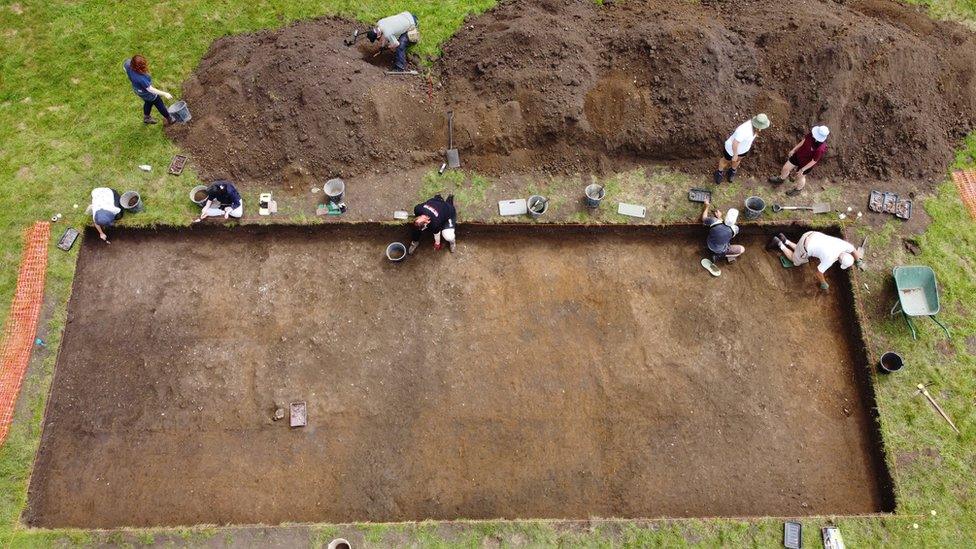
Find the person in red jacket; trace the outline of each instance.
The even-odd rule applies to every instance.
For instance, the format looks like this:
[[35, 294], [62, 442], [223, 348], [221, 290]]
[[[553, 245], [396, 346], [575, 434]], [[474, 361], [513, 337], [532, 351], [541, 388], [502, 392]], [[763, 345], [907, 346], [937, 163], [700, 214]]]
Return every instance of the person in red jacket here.
[[804, 137], [789, 153], [788, 160], [784, 163], [780, 175], [769, 178], [769, 182], [775, 185], [782, 184], [796, 169], [795, 187], [787, 192], [787, 196], [794, 196], [799, 195], [806, 183], [806, 176], [823, 157], [827, 150], [826, 140], [829, 134], [828, 126], [815, 126]]

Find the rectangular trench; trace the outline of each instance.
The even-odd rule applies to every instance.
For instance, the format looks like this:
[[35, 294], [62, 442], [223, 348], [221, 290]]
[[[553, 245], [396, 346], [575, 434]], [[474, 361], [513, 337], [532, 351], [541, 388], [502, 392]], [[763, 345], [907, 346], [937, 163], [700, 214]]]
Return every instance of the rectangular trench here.
[[[96, 527], [490, 518], [680, 517], [851, 514], [893, 511], [894, 501], [872, 410], [874, 403], [846, 273], [831, 271], [831, 292], [819, 292], [809, 269], [782, 269], [756, 228], [739, 237], [748, 252], [714, 279], [700, 267], [702, 231], [696, 227], [462, 226], [457, 254], [434, 252], [426, 241], [415, 257], [393, 265], [382, 256], [387, 243], [406, 238], [404, 228], [378, 225], [119, 230], [108, 247], [89, 235], [80, 255], [25, 518], [31, 526]], [[272, 420], [274, 409], [300, 399], [308, 402], [309, 425], [298, 430]]]

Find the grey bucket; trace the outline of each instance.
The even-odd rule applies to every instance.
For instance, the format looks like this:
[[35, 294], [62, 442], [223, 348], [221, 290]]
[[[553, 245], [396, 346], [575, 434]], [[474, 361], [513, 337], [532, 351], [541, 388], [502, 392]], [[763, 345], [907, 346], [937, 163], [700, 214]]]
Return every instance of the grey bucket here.
[[[189, 194], [190, 200], [196, 204], [201, 206], [205, 203], [207, 199], [206, 192], [208, 187], [203, 185], [198, 185], [191, 190]], [[197, 194], [202, 192], [204, 195], [202, 199], [197, 199]]]
[[751, 196], [746, 198], [744, 203], [745, 211], [745, 219], [756, 219], [760, 217], [766, 206], [765, 200], [757, 196]]
[[169, 106], [168, 111], [171, 116], [176, 122], [185, 123], [191, 120], [192, 116], [185, 101], [180, 100]]
[[[542, 215], [547, 211], [549, 203], [545, 197], [538, 195], [532, 195], [527, 200], [527, 208], [530, 215], [537, 218]], [[541, 210], [538, 209], [541, 202]]]
[[327, 181], [323, 188], [324, 192], [330, 201], [334, 203], [338, 203], [342, 201], [344, 190], [344, 181], [338, 177]]
[[407, 254], [407, 249], [405, 245], [399, 242], [393, 242], [388, 245], [386, 249], [386, 256], [389, 261], [394, 262], [399, 262], [406, 258]]
[[143, 211], [144, 205], [138, 192], [134, 191], [126, 191], [121, 195], [120, 200], [121, 207], [129, 213], [137, 213]]
[[603, 186], [594, 183], [589, 185], [585, 188], [586, 205], [591, 208], [597, 208], [604, 197], [606, 193]]
[[896, 372], [902, 369], [904, 365], [903, 358], [898, 353], [892, 352], [885, 352], [882, 356], [879, 362], [879, 371], [882, 373], [891, 373]]

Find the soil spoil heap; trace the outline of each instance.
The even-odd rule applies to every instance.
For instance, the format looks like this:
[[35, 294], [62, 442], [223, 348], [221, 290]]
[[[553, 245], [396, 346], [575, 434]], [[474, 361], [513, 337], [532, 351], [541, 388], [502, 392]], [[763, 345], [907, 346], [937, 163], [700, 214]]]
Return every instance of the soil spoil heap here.
[[959, 140], [976, 125], [976, 35], [958, 24], [935, 22], [916, 9], [888, 0], [786, 3], [764, 0], [734, 2], [630, 1], [598, 6], [590, 0], [530, 0], [504, 3], [468, 21], [445, 46], [429, 77], [385, 77], [390, 60], [363, 42], [349, 49], [342, 42], [358, 24], [333, 17], [302, 22], [277, 30], [217, 39], [182, 91], [196, 117], [190, 125], [168, 128], [168, 133], [195, 157], [205, 176], [272, 183], [390, 171], [438, 161], [447, 139], [445, 110], [455, 111], [455, 142], [467, 168], [490, 174], [536, 170], [568, 172], [605, 171], [627, 162], [657, 162], [688, 169], [709, 169], [726, 137], [736, 125], [757, 112], [768, 112], [774, 125], [757, 140], [751, 169], [775, 170], [795, 142], [812, 124], [827, 124], [832, 130], [829, 155], [816, 169], [819, 175], [852, 179], [935, 179], [942, 175]]

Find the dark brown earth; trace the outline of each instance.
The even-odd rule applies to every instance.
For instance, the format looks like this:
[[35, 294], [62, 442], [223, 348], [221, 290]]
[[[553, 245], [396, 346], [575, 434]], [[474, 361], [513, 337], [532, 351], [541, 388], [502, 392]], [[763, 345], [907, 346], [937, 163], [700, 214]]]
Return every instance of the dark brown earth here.
[[446, 138], [445, 109], [455, 109], [457, 141], [466, 167], [487, 174], [540, 170], [567, 172], [612, 171], [627, 163], [654, 162], [707, 174], [732, 128], [760, 110], [769, 113], [774, 126], [759, 139], [747, 169], [773, 173], [795, 141], [813, 124], [825, 123], [832, 128], [828, 158], [814, 171], [818, 177], [843, 178], [846, 185], [864, 188], [863, 180], [910, 179], [929, 189], [941, 180], [956, 142], [976, 125], [976, 35], [958, 24], [933, 22], [920, 10], [887, 0], [781, 2], [770, 0], [726, 2], [673, 0], [616, 2], [600, 7], [590, 0], [528, 0], [505, 3], [468, 21], [445, 46], [429, 77], [408, 79], [383, 77], [389, 59], [373, 58], [369, 47], [345, 48], [341, 41], [357, 24], [330, 18], [301, 22], [283, 29], [218, 39], [182, 90], [195, 115], [189, 126], [169, 128], [168, 133], [192, 155], [204, 175], [273, 184], [318, 181], [333, 175], [358, 176], [438, 163]]
[[[431, 251], [429, 242], [409, 261], [395, 266], [381, 257], [386, 244], [405, 235], [400, 227], [329, 225], [314, 227], [198, 227], [175, 231], [116, 231], [112, 245], [85, 245], [82, 250], [29, 498], [28, 522], [35, 526], [100, 527], [193, 524], [376, 521], [409, 519], [794, 515], [848, 514], [891, 510], [892, 502], [877, 464], [869, 396], [855, 379], [864, 378], [843, 280], [832, 272], [833, 292], [820, 293], [809, 270], [785, 270], [761, 248], [764, 236], [742, 236], [749, 252], [716, 280], [701, 272], [699, 239], [648, 227], [585, 229], [570, 227], [463, 227], [456, 255]], [[270, 419], [276, 407], [307, 400], [310, 425], [294, 430]]]

